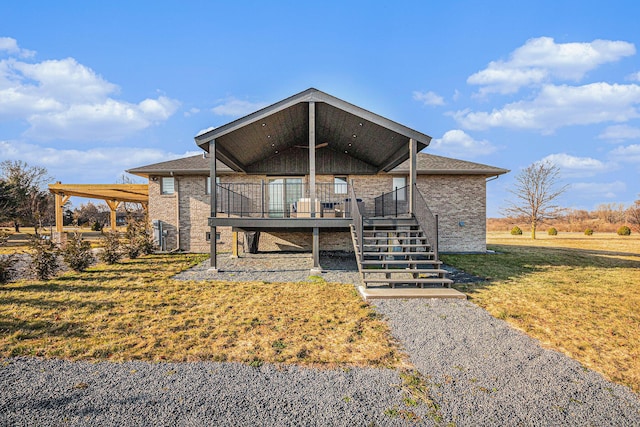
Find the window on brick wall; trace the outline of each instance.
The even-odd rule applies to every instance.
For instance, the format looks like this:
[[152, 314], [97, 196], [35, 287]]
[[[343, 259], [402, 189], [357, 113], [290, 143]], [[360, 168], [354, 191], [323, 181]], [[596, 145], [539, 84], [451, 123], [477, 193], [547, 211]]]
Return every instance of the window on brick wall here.
[[337, 194], [347, 194], [347, 177], [340, 177], [336, 176], [335, 178], [334, 176], [334, 193]]
[[162, 177], [161, 182], [161, 194], [165, 195], [169, 195], [174, 194], [175, 189], [175, 185], [174, 178], [172, 177]]
[[405, 188], [407, 184], [406, 181], [406, 177], [402, 176], [402, 177], [395, 176], [392, 180], [392, 191], [394, 191], [394, 200], [402, 201], [406, 200], [406, 195], [407, 189]]

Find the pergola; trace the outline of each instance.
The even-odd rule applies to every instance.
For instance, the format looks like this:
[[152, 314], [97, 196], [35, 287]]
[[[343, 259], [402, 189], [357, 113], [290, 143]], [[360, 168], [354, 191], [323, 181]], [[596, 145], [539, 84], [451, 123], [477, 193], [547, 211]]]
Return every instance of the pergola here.
[[116, 225], [116, 211], [121, 202], [125, 202], [140, 203], [146, 211], [148, 204], [148, 184], [64, 184], [57, 182], [54, 184], [49, 184], [49, 191], [55, 195], [55, 210], [56, 232], [63, 233], [63, 206], [72, 196], [104, 200], [110, 209], [110, 222], [111, 230], [115, 231]]

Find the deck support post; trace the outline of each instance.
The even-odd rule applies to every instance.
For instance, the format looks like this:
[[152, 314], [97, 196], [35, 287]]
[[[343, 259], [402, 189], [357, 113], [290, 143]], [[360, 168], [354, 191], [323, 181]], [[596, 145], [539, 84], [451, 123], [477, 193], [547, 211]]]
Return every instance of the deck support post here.
[[[216, 147], [215, 138], [209, 142], [210, 170], [211, 189], [210, 194], [210, 217], [214, 219], [217, 215], [217, 190], [216, 179], [217, 175], [216, 164]], [[218, 272], [217, 263], [217, 226], [211, 226], [210, 231], [210, 267], [207, 271], [216, 273]]]
[[316, 210], [316, 170], [315, 153], [316, 140], [315, 117], [315, 102], [311, 101], [309, 103], [309, 177], [310, 201], [310, 214], [311, 218], [315, 218], [317, 213]]
[[409, 214], [413, 215], [415, 211], [414, 212], [415, 196], [415, 192], [417, 177], [417, 141], [411, 137], [409, 140], [410, 168], [409, 185]]
[[233, 230], [232, 235], [232, 253], [231, 258], [238, 258], [238, 232]]
[[311, 270], [311, 275], [317, 275], [321, 274], [321, 268], [319, 262], [319, 228], [314, 226], [313, 231], [312, 251], [313, 261], [313, 266]]

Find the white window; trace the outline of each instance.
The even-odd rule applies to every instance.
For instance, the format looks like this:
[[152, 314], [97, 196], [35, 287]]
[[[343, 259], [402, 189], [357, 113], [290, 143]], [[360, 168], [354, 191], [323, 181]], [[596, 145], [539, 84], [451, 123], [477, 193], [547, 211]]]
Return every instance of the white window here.
[[[392, 191], [394, 191], [394, 200], [402, 201], [406, 200], [406, 196], [405, 196], [407, 191], [406, 186], [406, 177], [393, 177], [392, 186]], [[397, 193], [397, 199], [396, 195]]]
[[337, 194], [347, 194], [347, 177], [334, 177], [334, 193]]
[[172, 177], [162, 177], [161, 184], [161, 194], [165, 195], [169, 195], [174, 194], [174, 178]]

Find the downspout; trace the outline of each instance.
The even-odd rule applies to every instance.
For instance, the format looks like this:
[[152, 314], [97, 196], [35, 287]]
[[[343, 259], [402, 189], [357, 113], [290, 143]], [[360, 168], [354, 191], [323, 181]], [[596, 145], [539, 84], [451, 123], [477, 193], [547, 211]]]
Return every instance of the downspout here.
[[176, 235], [177, 233], [176, 242], [176, 251], [179, 251], [181, 247], [180, 228], [180, 201], [179, 182], [178, 178], [174, 176], [173, 172], [169, 173], [174, 177], [174, 190], [176, 197]]

